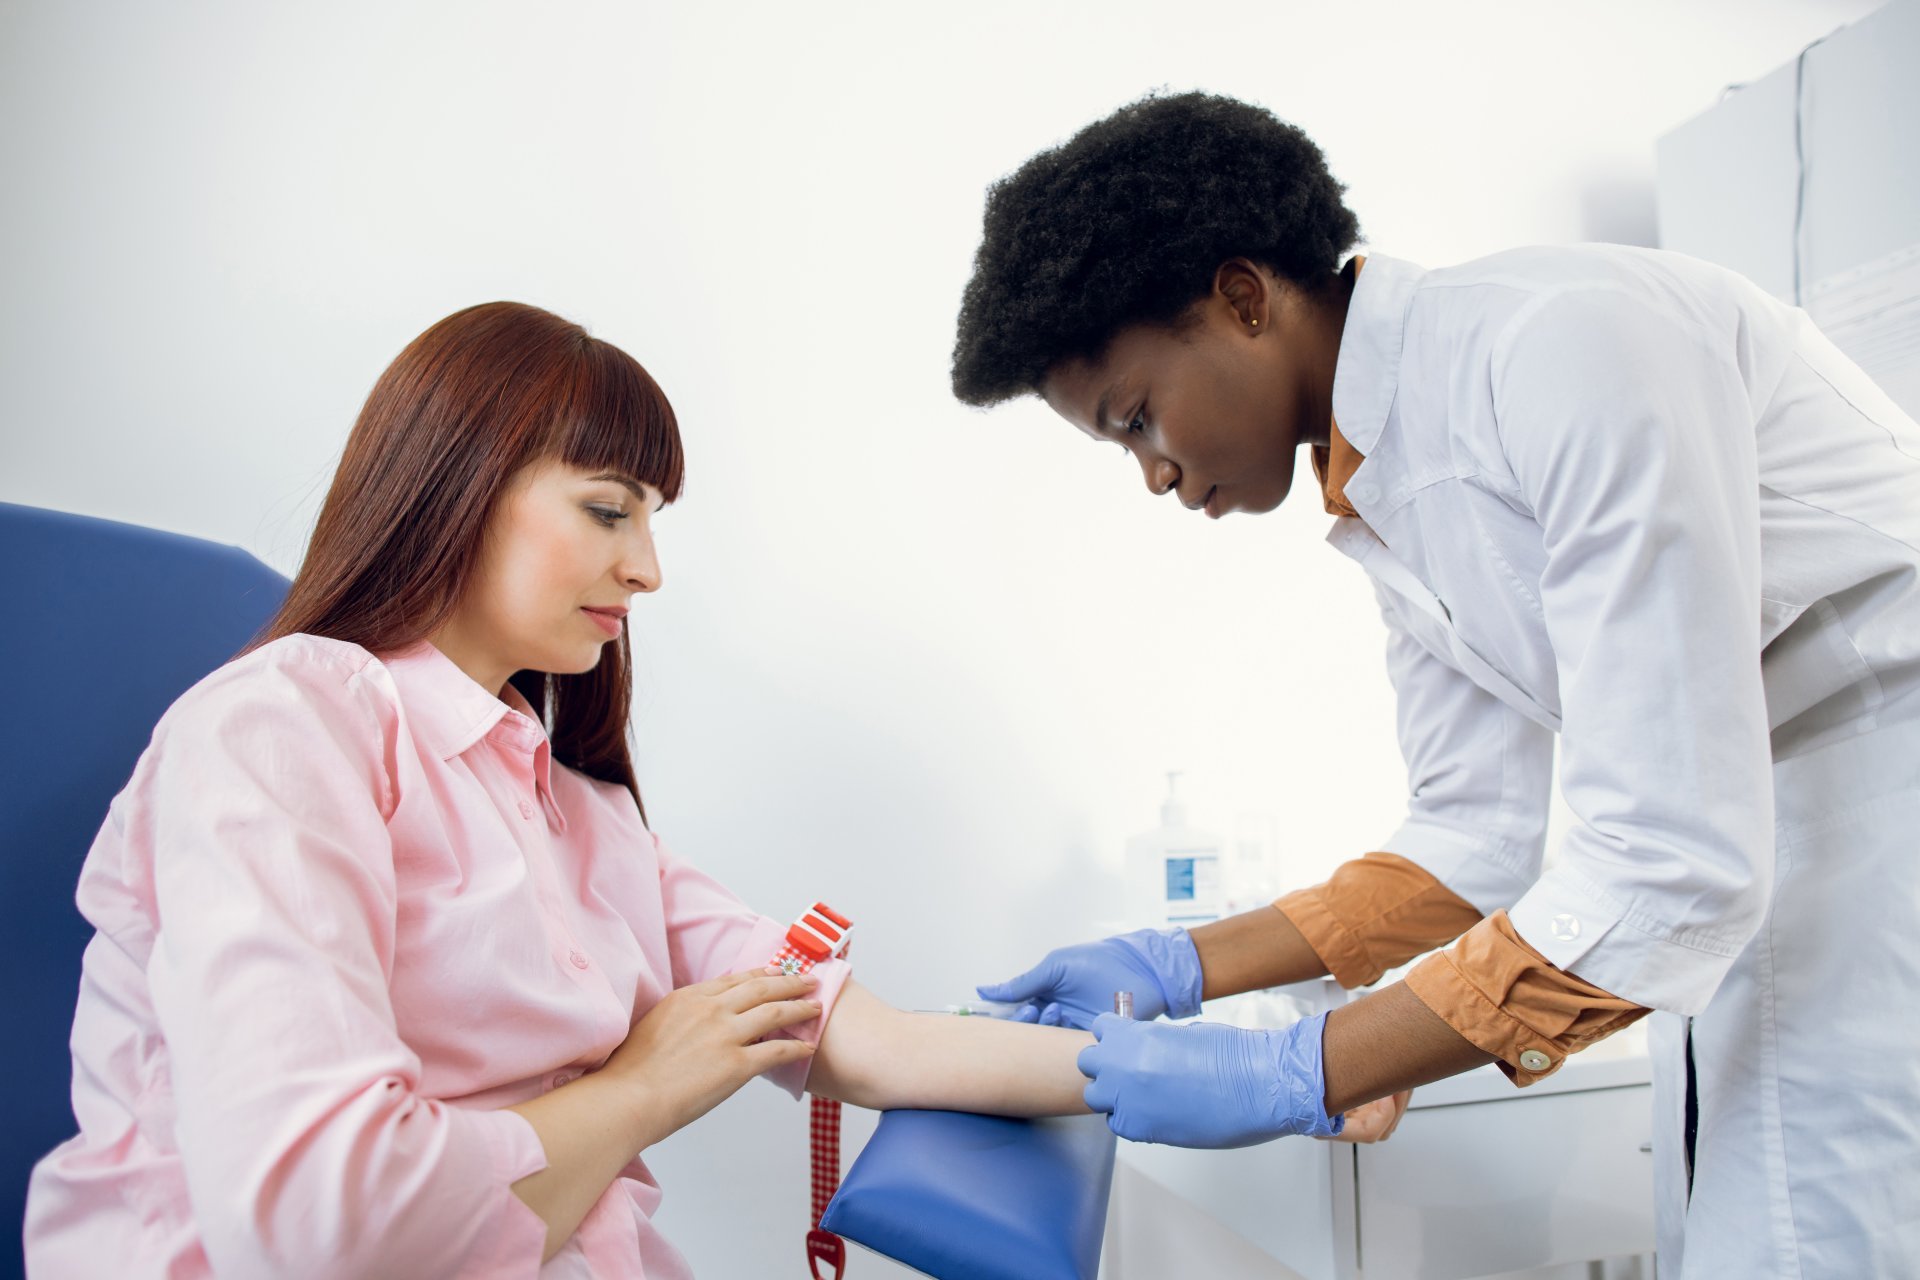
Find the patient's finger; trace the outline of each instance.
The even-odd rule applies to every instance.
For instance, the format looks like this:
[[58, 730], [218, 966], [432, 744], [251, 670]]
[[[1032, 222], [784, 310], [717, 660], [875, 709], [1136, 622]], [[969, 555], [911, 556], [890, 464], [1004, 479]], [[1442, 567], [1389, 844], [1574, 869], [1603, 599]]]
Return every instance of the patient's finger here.
[[749, 1042], [761, 1039], [778, 1029], [789, 1028], [809, 1022], [819, 1017], [823, 1006], [818, 1000], [797, 999], [763, 1003], [745, 1012], [741, 1017], [740, 1023], [744, 1040]]
[[770, 975], [756, 970], [744, 975], [745, 980], [732, 985], [732, 989], [726, 992], [727, 1007], [738, 1013], [772, 1001], [800, 999], [812, 993], [819, 986], [819, 979], [811, 973]]

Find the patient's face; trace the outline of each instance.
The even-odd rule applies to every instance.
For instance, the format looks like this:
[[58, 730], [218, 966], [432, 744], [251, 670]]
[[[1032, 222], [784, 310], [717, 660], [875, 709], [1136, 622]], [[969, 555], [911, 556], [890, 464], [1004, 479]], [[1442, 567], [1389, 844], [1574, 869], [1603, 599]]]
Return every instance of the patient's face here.
[[496, 693], [514, 672], [527, 669], [563, 674], [586, 672], [598, 663], [604, 645], [620, 636], [630, 596], [658, 589], [662, 578], [650, 523], [663, 501], [659, 490], [626, 477], [580, 469], [552, 460], [531, 464], [516, 475], [493, 512], [478, 570], [451, 620], [434, 638], [436, 644], [474, 678]]

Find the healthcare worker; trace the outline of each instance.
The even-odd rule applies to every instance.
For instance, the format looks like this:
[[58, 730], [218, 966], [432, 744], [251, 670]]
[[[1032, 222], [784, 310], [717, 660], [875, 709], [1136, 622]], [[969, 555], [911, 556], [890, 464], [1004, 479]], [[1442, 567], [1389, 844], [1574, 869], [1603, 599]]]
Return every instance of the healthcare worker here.
[[[1381, 613], [1411, 796], [1399, 830], [1323, 884], [1190, 933], [1149, 931], [1061, 949], [986, 996], [1024, 1002], [1023, 1016], [1092, 1027], [1099, 1041], [1080, 1057], [1089, 1099], [1127, 1139], [1216, 1147], [1337, 1129], [1340, 1111], [1493, 1060], [1521, 1087], [1651, 1010], [1661, 1276], [1920, 1276], [1920, 878], [1920, 429], [1806, 318], [1729, 271], [1671, 253], [1602, 245], [1521, 249], [1431, 272], [1384, 256], [1347, 257], [1359, 230], [1315, 144], [1262, 109], [1189, 93], [1134, 102], [994, 185], [958, 325], [952, 384], [974, 406], [1034, 393], [1085, 435], [1129, 451], [1151, 490], [1210, 517], [1271, 511], [1290, 494], [1299, 448], [1310, 448], [1335, 547], [1370, 575]], [[1396, 982], [1318, 1019], [1275, 1031], [1099, 1018], [1117, 988], [1134, 990], [1138, 1017], [1194, 1015], [1202, 999], [1330, 973], [1351, 988], [1453, 939]], [[1542, 871], [1555, 736], [1573, 826]], [[1148, 656], [1178, 697], [1179, 654]]]

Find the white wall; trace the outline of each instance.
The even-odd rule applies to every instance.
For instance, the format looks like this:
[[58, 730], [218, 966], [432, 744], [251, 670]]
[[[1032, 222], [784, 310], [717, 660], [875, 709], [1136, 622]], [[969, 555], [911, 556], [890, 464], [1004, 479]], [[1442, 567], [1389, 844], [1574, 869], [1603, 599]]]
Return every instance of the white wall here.
[[[953, 1000], [1113, 915], [1120, 839], [1153, 821], [1163, 768], [1190, 770], [1196, 815], [1229, 827], [1243, 809], [1276, 813], [1289, 880], [1307, 882], [1397, 826], [1401, 782], [1376, 622], [1361, 574], [1319, 542], [1326, 521], [1304, 489], [1273, 517], [1212, 523], [1144, 495], [1137, 472], [1028, 403], [983, 416], [956, 406], [945, 388], [953, 319], [988, 181], [1150, 86], [1205, 87], [1265, 103], [1321, 141], [1375, 249], [1438, 266], [1516, 243], [1597, 238], [1652, 242], [1654, 138], [1872, 5], [1872, 0], [1320, 5], [1123, 3], [918, 5], [84, 4], [12, 0], [0, 15], [0, 497], [232, 540], [291, 570], [357, 405], [384, 363], [432, 319], [477, 300], [518, 297], [580, 320], [641, 358], [675, 401], [692, 453], [688, 495], [660, 524], [668, 588], [635, 615], [646, 686], [636, 714], [648, 804], [668, 840], [774, 915], [821, 894], [857, 918], [863, 979], [902, 1005]], [[758, 1086], [658, 1152], [666, 1227], [710, 1277], [793, 1271], [806, 1207], [802, 1111]]]

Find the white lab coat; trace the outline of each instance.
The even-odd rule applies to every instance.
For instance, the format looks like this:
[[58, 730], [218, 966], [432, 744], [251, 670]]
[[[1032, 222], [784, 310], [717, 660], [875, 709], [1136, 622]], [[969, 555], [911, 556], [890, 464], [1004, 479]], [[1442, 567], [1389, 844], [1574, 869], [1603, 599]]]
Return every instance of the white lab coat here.
[[[1729, 272], [1679, 255], [1607, 246], [1518, 250], [1438, 272], [1374, 255], [1360, 272], [1342, 337], [1332, 401], [1339, 430], [1367, 458], [1344, 489], [1360, 518], [1339, 520], [1328, 539], [1370, 572], [1383, 614], [1411, 795], [1406, 823], [1381, 847], [1415, 860], [1485, 913], [1506, 906], [1519, 933], [1556, 964], [1655, 1013], [1656, 1176], [1662, 1277], [1920, 1276], [1920, 896], [1920, 430], [1805, 318]], [[1561, 733], [1561, 790], [1576, 821], [1542, 872], [1554, 733]], [[1691, 1187], [1681, 1144], [1690, 1036], [1700, 1126]]]

